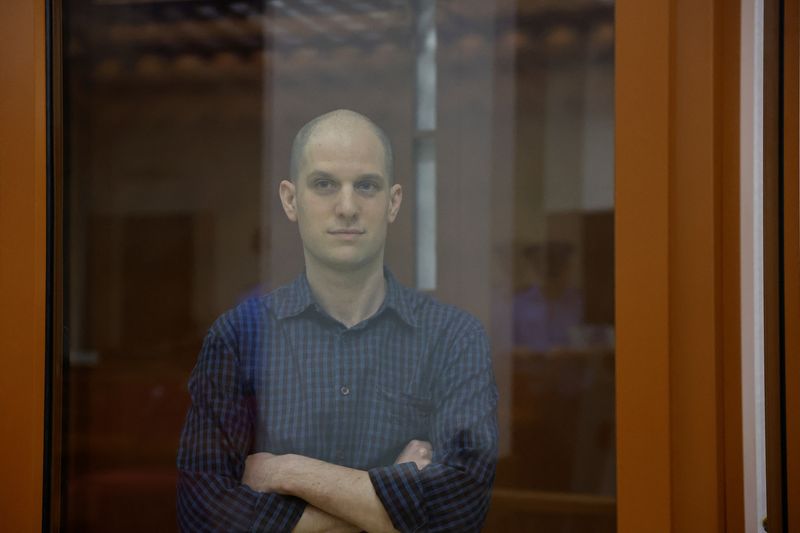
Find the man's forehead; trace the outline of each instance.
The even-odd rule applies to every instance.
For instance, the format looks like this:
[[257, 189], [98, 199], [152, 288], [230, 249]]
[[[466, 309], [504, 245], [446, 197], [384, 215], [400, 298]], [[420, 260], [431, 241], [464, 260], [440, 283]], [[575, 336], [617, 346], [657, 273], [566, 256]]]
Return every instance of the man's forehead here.
[[339, 146], [339, 145], [369, 148], [382, 148], [382, 144], [378, 135], [372, 126], [363, 120], [354, 119], [349, 118], [331, 118], [321, 122], [314, 127], [309, 136], [306, 148], [316, 147]]
[[309, 137], [304, 149], [304, 162], [311, 160], [317, 161], [321, 159], [332, 160], [349, 160], [355, 163], [367, 164], [372, 163], [383, 166], [385, 161], [384, 147], [379, 138], [368, 125], [360, 124], [353, 127], [338, 127], [338, 125], [316, 129]]
[[308, 179], [319, 177], [326, 177], [331, 178], [346, 177], [384, 179], [390, 182], [390, 177], [386, 175], [384, 162], [378, 153], [363, 157], [359, 154], [353, 154], [349, 157], [341, 151], [321, 149], [314, 152], [312, 157], [304, 157], [301, 163], [300, 176], [304, 176]]

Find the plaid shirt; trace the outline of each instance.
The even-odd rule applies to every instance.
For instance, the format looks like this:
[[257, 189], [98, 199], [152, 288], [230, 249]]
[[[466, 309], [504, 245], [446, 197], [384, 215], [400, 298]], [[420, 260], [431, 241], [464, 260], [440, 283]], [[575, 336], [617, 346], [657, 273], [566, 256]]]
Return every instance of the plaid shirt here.
[[[209, 331], [188, 385], [192, 403], [183, 429], [179, 453], [178, 517], [184, 531], [292, 531], [307, 504], [299, 498], [255, 491], [240, 483], [247, 454], [264, 451], [276, 454], [295, 453], [368, 472], [376, 492], [396, 528], [402, 531], [479, 531], [489, 504], [496, 463], [496, 392], [486, 334], [478, 321], [464, 312], [400, 285], [386, 269], [387, 293], [381, 308], [372, 317], [349, 329], [329, 316], [314, 300], [305, 275], [268, 295], [249, 299], [220, 317]], [[411, 439], [429, 440], [434, 450], [431, 464], [421, 471], [414, 463], [392, 464]]]

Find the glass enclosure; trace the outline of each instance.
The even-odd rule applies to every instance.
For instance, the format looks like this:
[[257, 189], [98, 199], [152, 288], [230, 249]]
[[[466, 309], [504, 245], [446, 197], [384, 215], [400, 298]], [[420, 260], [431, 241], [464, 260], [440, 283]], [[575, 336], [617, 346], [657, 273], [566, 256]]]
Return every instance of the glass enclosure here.
[[278, 183], [289, 175], [290, 144], [297, 130], [313, 117], [337, 108], [353, 109], [370, 117], [388, 133], [394, 148], [395, 176], [406, 194], [400, 215], [389, 231], [386, 263], [401, 282], [476, 315], [489, 334], [499, 395], [500, 458], [485, 531], [615, 532], [614, 317], [614, 62], [614, 5], [609, 0], [240, 0], [75, 0], [64, 4], [66, 246], [69, 348], [65, 393], [63, 524], [66, 531], [175, 531], [176, 451], [189, 400], [186, 384], [207, 330], [215, 318], [247, 297], [283, 286], [304, 269], [297, 227], [287, 220], [277, 195]]

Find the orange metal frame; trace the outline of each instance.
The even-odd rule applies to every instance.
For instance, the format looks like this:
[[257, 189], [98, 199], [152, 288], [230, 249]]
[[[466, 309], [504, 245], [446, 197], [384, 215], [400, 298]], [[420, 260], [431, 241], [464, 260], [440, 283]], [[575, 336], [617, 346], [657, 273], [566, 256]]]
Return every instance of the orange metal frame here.
[[0, 296], [0, 356], [3, 368], [0, 378], [0, 471], [4, 475], [0, 486], [0, 514], [5, 531], [35, 531], [41, 529], [44, 414], [46, 195], [45, 22], [45, 1], [5, 0], [0, 3], [0, 69], [3, 79], [0, 89]]
[[618, 0], [616, 7], [616, 192], [617, 369], [618, 519], [619, 532], [744, 531], [743, 518], [739, 272], [739, 3], [710, 0]]
[[785, 379], [786, 469], [787, 477], [788, 527], [791, 532], [800, 532], [800, 204], [800, 7], [796, 1], [789, 1], [784, 3], [784, 162], [784, 261]]
[[[738, 269], [738, 54], [739, 16], [737, 3], [707, 0], [617, 0], [617, 38], [617, 177], [617, 308], [618, 530], [624, 533], [686, 531], [744, 531], [742, 521]], [[6, 0], [0, 4], [0, 69], [6, 81], [0, 86], [0, 290], [0, 351], [5, 363], [0, 378], [0, 470], [5, 474], [0, 490], [0, 514], [8, 531], [33, 531], [41, 528], [44, 388], [45, 215], [45, 51], [44, 1]]]

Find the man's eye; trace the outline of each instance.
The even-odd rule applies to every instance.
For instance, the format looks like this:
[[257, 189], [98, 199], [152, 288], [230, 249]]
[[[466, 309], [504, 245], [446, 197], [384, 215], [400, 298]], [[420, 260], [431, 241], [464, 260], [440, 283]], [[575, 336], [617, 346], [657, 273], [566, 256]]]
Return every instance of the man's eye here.
[[366, 192], [375, 192], [377, 189], [377, 185], [371, 182], [360, 182], [362, 183], [358, 183], [356, 187], [361, 191]]
[[314, 184], [315, 188], [322, 190], [328, 190], [332, 188], [333, 184], [330, 180], [317, 180]]

